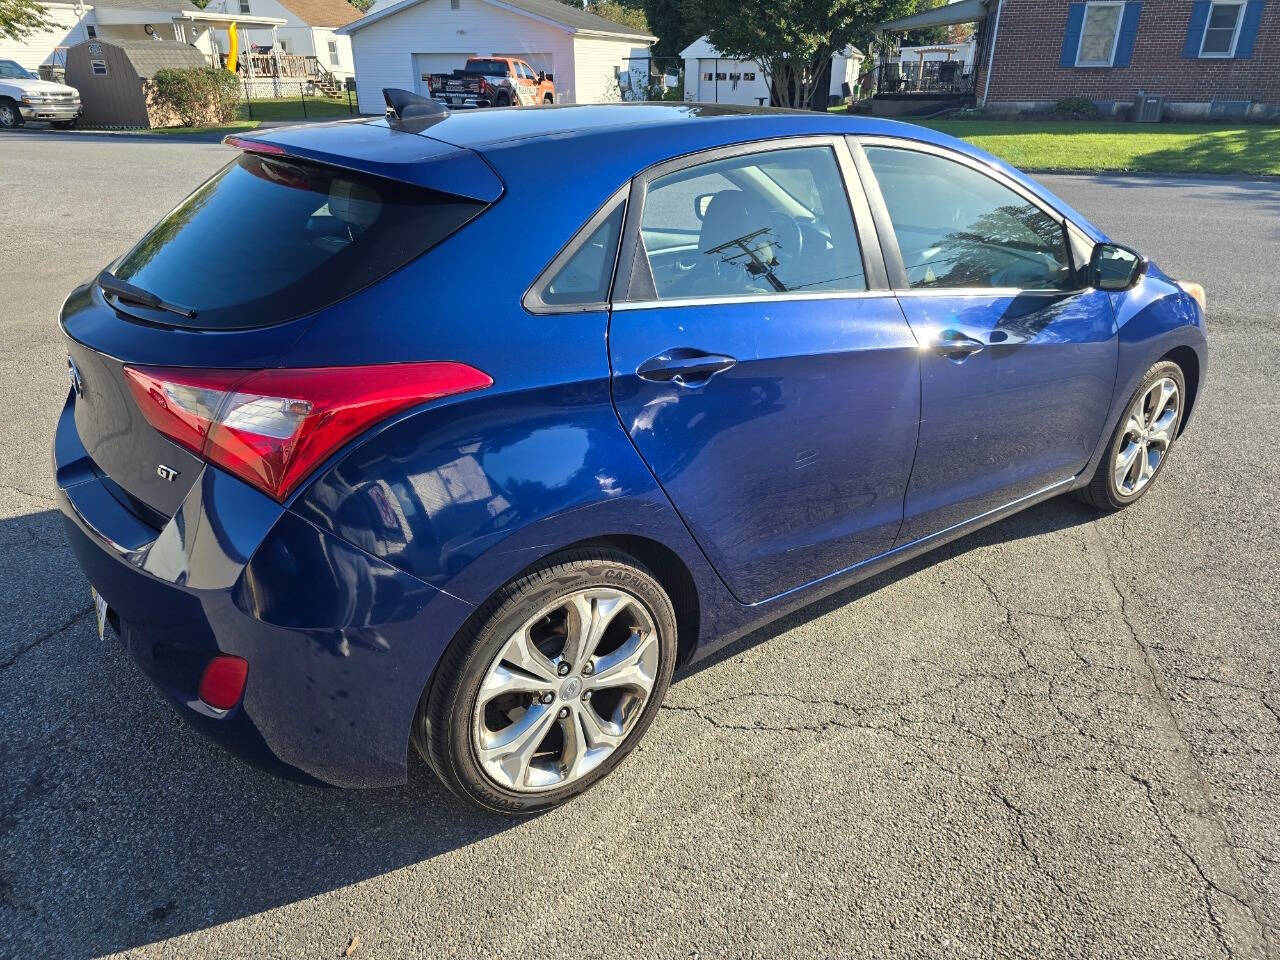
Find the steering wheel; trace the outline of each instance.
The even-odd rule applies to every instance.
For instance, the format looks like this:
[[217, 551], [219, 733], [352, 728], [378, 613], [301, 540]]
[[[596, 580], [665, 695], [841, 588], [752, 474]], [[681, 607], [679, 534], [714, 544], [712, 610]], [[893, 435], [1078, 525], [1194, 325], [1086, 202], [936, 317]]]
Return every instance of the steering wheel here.
[[770, 223], [778, 249], [783, 254], [777, 258], [784, 263], [786, 259], [796, 260], [802, 252], [804, 247], [804, 237], [800, 225], [795, 219], [777, 211], [770, 211]]

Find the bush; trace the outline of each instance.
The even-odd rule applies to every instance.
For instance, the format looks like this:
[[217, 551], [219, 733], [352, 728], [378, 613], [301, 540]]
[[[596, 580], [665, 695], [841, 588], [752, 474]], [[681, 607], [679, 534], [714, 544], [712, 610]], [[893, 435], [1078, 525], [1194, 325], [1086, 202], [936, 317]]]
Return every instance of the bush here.
[[156, 105], [177, 115], [183, 125], [190, 126], [211, 125], [235, 120], [237, 106], [240, 96], [240, 85], [238, 77], [230, 71], [210, 68], [164, 69], [157, 71], [151, 82], [151, 94]]
[[1052, 114], [1056, 117], [1064, 119], [1081, 120], [1097, 119], [1101, 117], [1101, 113], [1093, 101], [1086, 97], [1080, 96], [1073, 96], [1058, 100], [1052, 110]]

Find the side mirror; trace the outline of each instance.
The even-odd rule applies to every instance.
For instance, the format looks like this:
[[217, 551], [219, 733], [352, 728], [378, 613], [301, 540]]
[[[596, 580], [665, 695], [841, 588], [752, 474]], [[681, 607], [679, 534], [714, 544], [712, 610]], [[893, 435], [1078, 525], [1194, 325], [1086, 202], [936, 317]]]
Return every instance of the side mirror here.
[[1102, 243], [1095, 245], [1089, 265], [1091, 284], [1099, 290], [1110, 291], [1122, 291], [1130, 289], [1138, 283], [1147, 268], [1148, 260], [1134, 249], [1115, 244]]
[[554, 78], [553, 74], [549, 73], [544, 73], [543, 75], [545, 80], [548, 82], [554, 82]]
[[546, 82], [547, 78], [545, 72], [541, 71], [537, 74], [537, 81], [540, 83]]
[[715, 193], [705, 193], [695, 196], [693, 200], [695, 217], [700, 221], [704, 219], [708, 208]]

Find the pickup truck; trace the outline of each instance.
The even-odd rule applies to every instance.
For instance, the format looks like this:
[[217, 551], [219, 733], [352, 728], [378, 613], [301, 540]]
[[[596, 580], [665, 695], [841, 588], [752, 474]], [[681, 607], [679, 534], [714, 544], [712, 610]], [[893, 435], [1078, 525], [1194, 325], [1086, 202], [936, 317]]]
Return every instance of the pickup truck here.
[[475, 107], [554, 104], [555, 94], [552, 75], [536, 71], [526, 62], [519, 59], [500, 57], [468, 58], [463, 68], [455, 70], [450, 74], [429, 74], [427, 79], [430, 96], [450, 107]]
[[46, 120], [56, 127], [68, 127], [73, 125], [82, 112], [81, 98], [77, 89], [66, 85], [42, 80], [13, 60], [0, 59], [0, 128], [12, 128], [20, 126], [27, 120]]

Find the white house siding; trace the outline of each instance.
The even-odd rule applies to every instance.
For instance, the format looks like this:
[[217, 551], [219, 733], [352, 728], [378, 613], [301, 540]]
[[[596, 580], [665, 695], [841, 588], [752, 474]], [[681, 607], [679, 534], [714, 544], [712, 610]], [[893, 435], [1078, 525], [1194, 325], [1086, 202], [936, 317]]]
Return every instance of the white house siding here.
[[13, 59], [29, 70], [35, 71], [40, 64], [53, 62], [55, 49], [60, 46], [70, 46], [88, 39], [83, 19], [78, 8], [68, 4], [47, 4], [48, 15], [55, 25], [49, 29], [29, 34], [21, 40], [12, 40], [0, 34], [0, 59]]
[[[315, 54], [320, 64], [334, 74], [344, 77], [354, 75], [354, 62], [350, 37], [337, 34], [333, 28], [321, 27], [313, 27], [311, 30]], [[336, 45], [337, 64], [333, 63], [329, 48], [330, 41]]]
[[[616, 76], [643, 64], [642, 74], [647, 74], [647, 61], [640, 59], [650, 57], [649, 46], [636, 41], [577, 35], [573, 41], [574, 57], [574, 102], [581, 103], [601, 102], [611, 97]], [[558, 71], [555, 77], [557, 89], [562, 88]]]
[[500, 54], [547, 53], [552, 57], [558, 102], [573, 102], [575, 71], [571, 36], [566, 30], [543, 23], [482, 0], [459, 0], [459, 10], [452, 9], [449, 0], [427, 0], [379, 21], [365, 25], [351, 35], [360, 112], [379, 115], [386, 109], [381, 89], [390, 86], [414, 91], [420, 85], [414, 69], [414, 53], [466, 53], [481, 56]]

